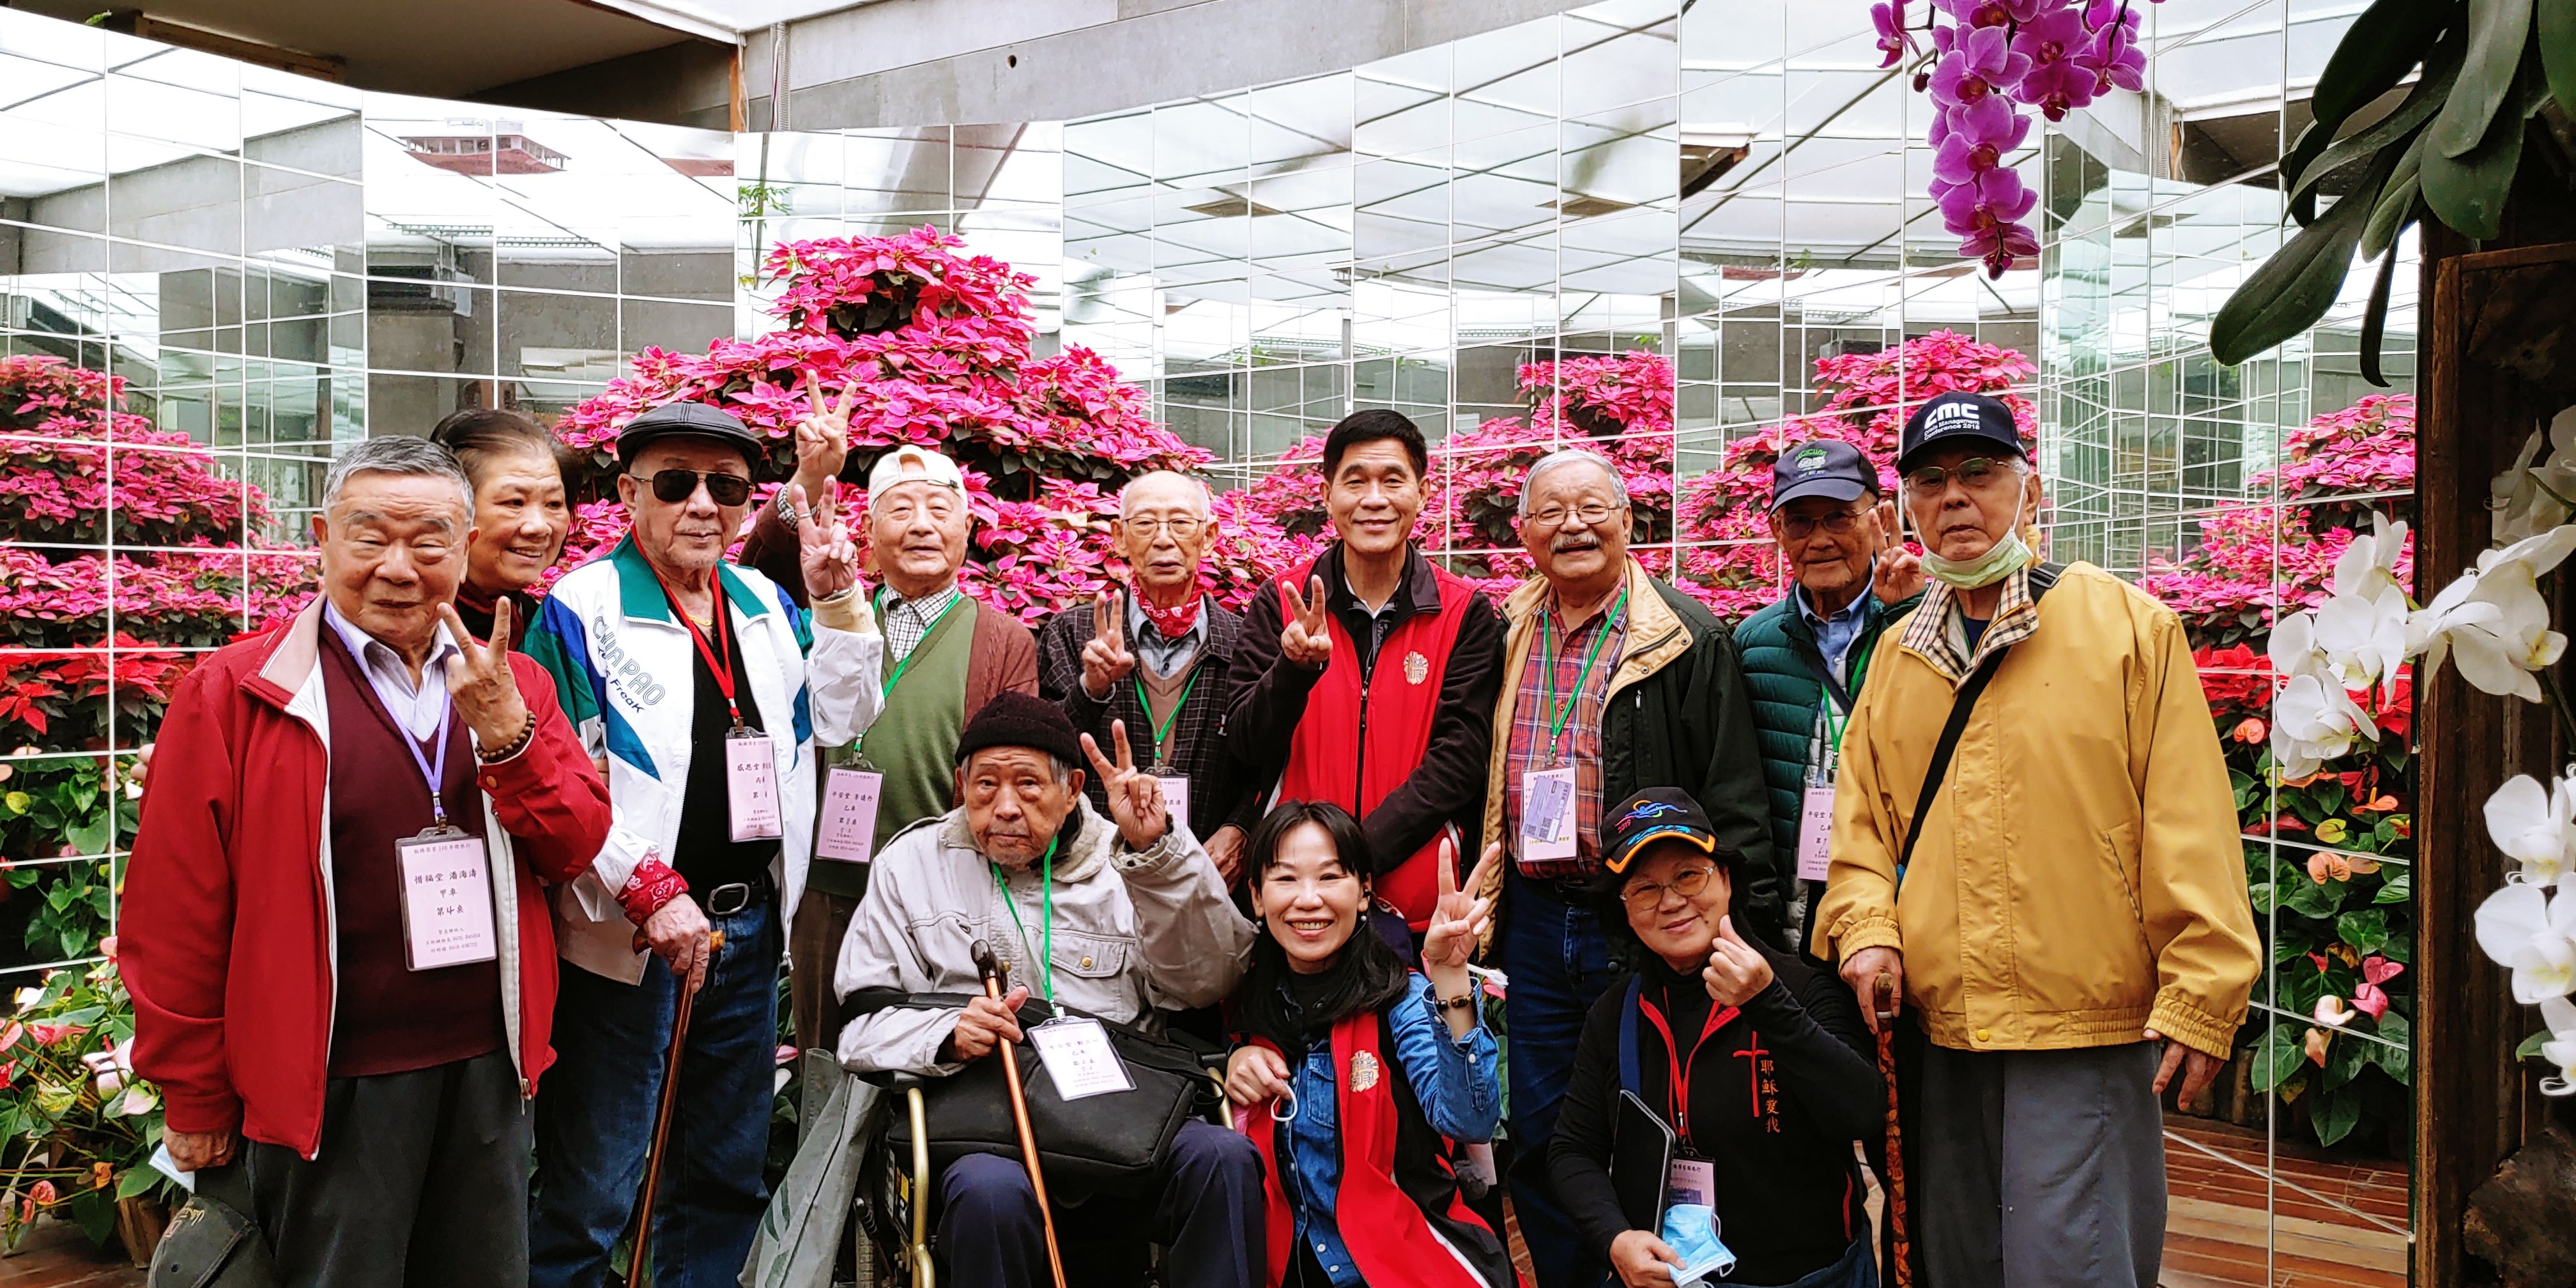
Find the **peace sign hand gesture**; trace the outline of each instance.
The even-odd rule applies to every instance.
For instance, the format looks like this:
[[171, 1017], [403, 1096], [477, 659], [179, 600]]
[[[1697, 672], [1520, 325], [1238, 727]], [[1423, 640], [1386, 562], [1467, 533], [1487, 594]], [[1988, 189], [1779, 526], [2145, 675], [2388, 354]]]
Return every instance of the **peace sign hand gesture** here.
[[1309, 595], [1301, 598], [1294, 586], [1287, 587], [1292, 610], [1283, 626], [1281, 641], [1283, 655], [1293, 664], [1313, 670], [1323, 670], [1331, 660], [1332, 644], [1327, 618], [1326, 593], [1323, 579], [1317, 575], [1311, 579]]
[[837, 478], [846, 460], [850, 427], [849, 418], [858, 388], [856, 381], [845, 385], [838, 402], [828, 401], [817, 373], [809, 367], [804, 372], [805, 387], [811, 411], [793, 427], [797, 469], [791, 482], [803, 487], [808, 496], [830, 495], [829, 484]]
[[532, 718], [519, 692], [509, 658], [514, 603], [504, 596], [494, 604], [492, 642], [479, 644], [450, 604], [440, 604], [437, 610], [459, 651], [445, 662], [446, 680], [454, 709], [474, 733], [478, 746], [489, 750], [517, 743]]
[[1920, 556], [1907, 548], [1901, 534], [1895, 501], [1887, 500], [1878, 505], [1878, 529], [1872, 578], [1872, 592], [1882, 604], [1894, 605], [1923, 592], [1926, 580]]
[[1721, 916], [1717, 937], [1712, 945], [1708, 964], [1703, 971], [1703, 981], [1712, 999], [1722, 1006], [1740, 1006], [1768, 986], [1774, 978], [1768, 959], [1738, 936], [1732, 927], [1731, 916]]
[[1159, 781], [1152, 775], [1136, 767], [1122, 719], [1112, 721], [1111, 732], [1116, 753], [1114, 765], [1088, 732], [1081, 735], [1083, 749], [1103, 786], [1113, 818], [1129, 851], [1144, 851], [1160, 841], [1169, 829], [1169, 820]]
[[[1438, 897], [1428, 923], [1423, 946], [1424, 970], [1446, 997], [1464, 992], [1467, 966], [1491, 920], [1492, 898], [1479, 896], [1503, 856], [1503, 847], [1499, 842], [1487, 846], [1462, 890], [1456, 876], [1456, 844], [1444, 836], [1438, 848]], [[1458, 988], [1445, 987], [1444, 975], [1453, 975]]]
[[[839, 513], [828, 483], [820, 499], [814, 502], [807, 521], [798, 526], [800, 567], [806, 584], [810, 603], [846, 592], [855, 584], [857, 555], [846, 521]], [[791, 484], [789, 490], [790, 503], [804, 511], [808, 495], [801, 485]]]
[[1125, 621], [1123, 595], [1115, 587], [1106, 587], [1096, 593], [1094, 607], [1095, 637], [1085, 645], [1081, 656], [1084, 688], [1094, 701], [1103, 701], [1109, 697], [1116, 684], [1132, 673], [1136, 660], [1124, 643]]

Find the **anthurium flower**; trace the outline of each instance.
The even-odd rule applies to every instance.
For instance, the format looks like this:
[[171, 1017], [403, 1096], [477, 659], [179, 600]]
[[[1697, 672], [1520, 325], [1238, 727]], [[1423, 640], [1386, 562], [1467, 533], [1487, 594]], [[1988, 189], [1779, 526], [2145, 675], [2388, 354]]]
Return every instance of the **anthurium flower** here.
[[2353, 998], [2354, 1009], [2368, 1013], [2375, 1022], [2384, 1015], [2389, 1005], [2389, 996], [2380, 986], [2403, 972], [2405, 966], [2374, 954], [2362, 961], [2359, 968], [2363, 981], [2357, 988]]
[[2576, 991], [2576, 893], [2562, 889], [2555, 897], [2534, 884], [2511, 883], [2489, 896], [2473, 914], [2477, 943], [2490, 958], [2511, 971], [2512, 991], [2517, 1001], [2527, 1005]]
[[2321, 1068], [2325, 1063], [2330, 1038], [2327, 1030], [2319, 1028], [2311, 1028], [2306, 1032], [2304, 1045], [2307, 1058]]
[[2531, 775], [2518, 775], [2498, 788], [2485, 804], [2484, 812], [2490, 839], [2501, 852], [2521, 863], [2520, 879], [2542, 888], [2554, 886], [2576, 866], [2576, 792], [2565, 778], [2554, 779], [2546, 788]]
[[2319, 841], [2330, 844], [2342, 842], [2347, 837], [2349, 825], [2346, 820], [2339, 818], [2328, 818], [2317, 825], [2315, 835]]
[[2342, 998], [2330, 995], [2320, 998], [2313, 1010], [2313, 1018], [2321, 1025], [2339, 1030], [2352, 1019], [2356, 1012], [2346, 1006]]

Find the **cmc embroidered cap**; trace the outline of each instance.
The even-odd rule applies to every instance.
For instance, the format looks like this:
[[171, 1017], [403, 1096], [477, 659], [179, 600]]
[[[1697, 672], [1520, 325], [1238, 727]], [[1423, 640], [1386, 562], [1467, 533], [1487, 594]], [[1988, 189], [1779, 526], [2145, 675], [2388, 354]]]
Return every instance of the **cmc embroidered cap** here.
[[906, 443], [887, 451], [874, 462], [868, 477], [868, 493], [872, 497], [897, 484], [912, 481], [924, 481], [962, 493], [966, 490], [960, 468], [949, 457]]
[[1852, 443], [1826, 439], [1792, 445], [1779, 453], [1773, 469], [1771, 508], [1775, 511], [1793, 501], [1812, 496], [1845, 502], [1880, 492], [1876, 469]]
[[1677, 788], [1661, 787], [1639, 791], [1605, 814], [1601, 825], [1601, 847], [1604, 869], [1611, 874], [1623, 874], [1640, 851], [1653, 842], [1670, 839], [1684, 842], [1712, 855], [1719, 849], [1713, 827], [1701, 807], [1689, 794]]
[[1953, 444], [2002, 446], [2018, 456], [2028, 458], [2012, 412], [2004, 402], [1984, 394], [1957, 392], [1941, 394], [1919, 407], [1903, 426], [1897, 467], [1900, 475], [1912, 469], [1924, 451]]

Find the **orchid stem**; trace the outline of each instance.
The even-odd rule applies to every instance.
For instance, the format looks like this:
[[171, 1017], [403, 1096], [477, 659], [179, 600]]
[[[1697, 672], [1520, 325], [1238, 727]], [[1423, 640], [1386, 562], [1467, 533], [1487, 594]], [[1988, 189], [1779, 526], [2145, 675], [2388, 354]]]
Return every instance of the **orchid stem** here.
[[2562, 752], [2576, 754], [2576, 713], [2572, 713], [2568, 698], [2553, 667], [2543, 667], [2540, 674], [2549, 706], [2555, 715], [2565, 742]]

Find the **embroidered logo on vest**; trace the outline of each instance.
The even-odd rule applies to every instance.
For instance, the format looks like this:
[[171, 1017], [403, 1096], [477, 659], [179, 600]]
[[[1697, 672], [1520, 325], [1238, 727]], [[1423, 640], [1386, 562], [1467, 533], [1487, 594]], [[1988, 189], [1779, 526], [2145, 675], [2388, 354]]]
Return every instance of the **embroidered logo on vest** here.
[[1380, 1066], [1375, 1056], [1365, 1050], [1354, 1054], [1351, 1061], [1350, 1088], [1354, 1093], [1365, 1092], [1377, 1085], [1380, 1077]]
[[1428, 661], [1425, 655], [1417, 650], [1407, 654], [1403, 663], [1405, 676], [1409, 684], [1419, 685], [1426, 679], [1428, 671]]

